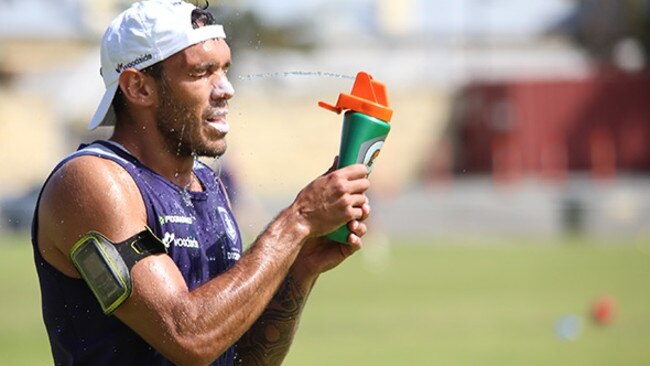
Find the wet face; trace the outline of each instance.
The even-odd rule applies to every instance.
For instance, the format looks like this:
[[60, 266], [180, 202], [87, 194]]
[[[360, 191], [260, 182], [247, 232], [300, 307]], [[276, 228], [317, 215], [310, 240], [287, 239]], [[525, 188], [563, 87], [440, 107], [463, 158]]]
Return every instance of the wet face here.
[[163, 75], [156, 86], [159, 96], [156, 116], [158, 128], [168, 150], [180, 156], [203, 156], [214, 157], [222, 155], [227, 148], [225, 136], [230, 128], [226, 120], [228, 112], [228, 100], [234, 95], [234, 91], [227, 78], [227, 72], [230, 65], [230, 50], [224, 40], [213, 39], [190, 47], [172, 56], [163, 63]]

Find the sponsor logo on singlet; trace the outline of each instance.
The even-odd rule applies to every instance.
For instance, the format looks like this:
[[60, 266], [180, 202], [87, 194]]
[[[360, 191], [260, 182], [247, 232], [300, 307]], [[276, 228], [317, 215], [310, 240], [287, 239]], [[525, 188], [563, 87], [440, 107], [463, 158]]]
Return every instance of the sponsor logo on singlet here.
[[158, 219], [161, 225], [164, 225], [168, 223], [177, 224], [185, 224], [189, 225], [193, 224], [193, 220], [194, 221], [192, 217], [175, 215], [168, 215], [164, 216], [159, 216]]
[[232, 260], [238, 261], [241, 257], [241, 253], [238, 250], [234, 249], [231, 251], [227, 252], [227, 259]]
[[199, 244], [197, 240], [193, 238], [176, 238], [174, 233], [165, 232], [165, 233], [162, 239], [163, 244], [168, 248], [173, 245], [174, 247], [189, 248], [199, 249]]

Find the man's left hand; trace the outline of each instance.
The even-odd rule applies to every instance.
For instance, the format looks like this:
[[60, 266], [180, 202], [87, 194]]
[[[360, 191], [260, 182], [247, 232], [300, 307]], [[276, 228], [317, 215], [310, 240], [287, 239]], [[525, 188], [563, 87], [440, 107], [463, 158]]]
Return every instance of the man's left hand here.
[[367, 230], [365, 219], [370, 215], [370, 207], [367, 203], [362, 206], [363, 215], [360, 220], [354, 220], [348, 223], [348, 227], [351, 232], [348, 238], [348, 244], [342, 244], [328, 239], [324, 237], [309, 239], [303, 246], [293, 265], [292, 271], [301, 277], [317, 277], [318, 275], [334, 268], [362, 247], [362, 237], [366, 234]]

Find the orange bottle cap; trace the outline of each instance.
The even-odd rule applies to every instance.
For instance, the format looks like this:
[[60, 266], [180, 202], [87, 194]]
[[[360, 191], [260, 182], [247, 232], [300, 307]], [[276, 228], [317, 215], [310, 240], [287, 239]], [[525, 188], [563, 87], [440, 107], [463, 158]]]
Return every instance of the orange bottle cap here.
[[350, 110], [368, 115], [389, 123], [393, 113], [392, 109], [388, 107], [388, 100], [385, 85], [372, 79], [372, 76], [365, 72], [359, 72], [356, 77], [352, 90], [350, 94], [341, 93], [335, 106], [322, 101], [318, 102], [319, 106], [339, 114], [345, 110]]

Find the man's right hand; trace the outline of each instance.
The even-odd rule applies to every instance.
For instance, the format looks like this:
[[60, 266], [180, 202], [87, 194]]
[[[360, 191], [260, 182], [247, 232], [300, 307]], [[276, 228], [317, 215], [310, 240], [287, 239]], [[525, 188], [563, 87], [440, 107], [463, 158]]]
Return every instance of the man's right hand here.
[[297, 211], [302, 219], [302, 223], [308, 231], [308, 237], [319, 237], [327, 234], [353, 220], [360, 220], [365, 218], [362, 206], [368, 202], [365, 192], [370, 184], [367, 178], [368, 171], [366, 166], [361, 164], [355, 164], [336, 170], [331, 170], [314, 180], [299, 193], [292, 205]]

